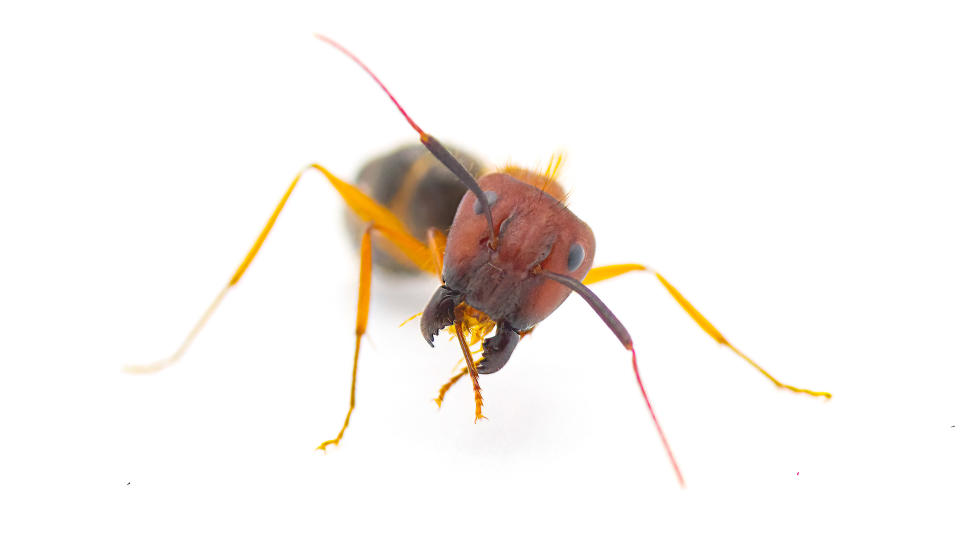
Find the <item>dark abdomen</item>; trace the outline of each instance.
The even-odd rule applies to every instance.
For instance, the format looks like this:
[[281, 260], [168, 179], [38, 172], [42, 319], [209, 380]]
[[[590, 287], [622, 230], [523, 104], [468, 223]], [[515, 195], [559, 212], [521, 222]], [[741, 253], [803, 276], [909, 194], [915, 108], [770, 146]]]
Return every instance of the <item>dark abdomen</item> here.
[[[419, 239], [425, 240], [427, 228], [433, 227], [448, 232], [460, 201], [467, 190], [465, 186], [420, 144], [410, 144], [370, 161], [361, 168], [355, 183], [362, 191], [392, 211], [406, 226], [409, 232]], [[373, 261], [379, 266], [395, 271], [411, 273], [419, 271], [415, 266], [393, 252], [385, 242], [376, 240]], [[472, 175], [480, 176], [483, 168], [479, 161], [464, 152], [451, 150]], [[348, 213], [348, 222], [354, 237], [358, 239], [361, 225], [352, 213]]]

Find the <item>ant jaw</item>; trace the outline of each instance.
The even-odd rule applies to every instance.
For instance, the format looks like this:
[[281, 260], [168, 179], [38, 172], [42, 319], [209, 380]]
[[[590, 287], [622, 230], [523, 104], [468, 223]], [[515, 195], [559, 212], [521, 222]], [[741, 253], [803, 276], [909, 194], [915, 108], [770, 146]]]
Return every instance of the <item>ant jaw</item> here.
[[491, 374], [496, 372], [503, 368], [511, 356], [520, 339], [520, 335], [514, 328], [504, 321], [499, 321], [496, 335], [483, 341], [483, 355], [481, 359], [477, 364], [477, 371], [481, 374]]
[[432, 348], [434, 338], [443, 329], [453, 324], [456, 320], [454, 310], [464, 299], [464, 295], [443, 285], [434, 293], [424, 310], [420, 322], [421, 333], [427, 342]]

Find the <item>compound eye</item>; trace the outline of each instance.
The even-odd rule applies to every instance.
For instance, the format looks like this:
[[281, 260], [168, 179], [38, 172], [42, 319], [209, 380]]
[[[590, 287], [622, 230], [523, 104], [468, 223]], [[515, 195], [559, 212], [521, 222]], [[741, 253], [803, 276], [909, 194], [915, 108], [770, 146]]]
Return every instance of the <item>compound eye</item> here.
[[574, 243], [571, 247], [568, 256], [567, 266], [569, 272], [573, 272], [582, 264], [585, 254], [583, 246], [578, 243]]
[[[492, 207], [496, 202], [498, 197], [496, 191], [484, 191], [483, 193], [488, 205], [488, 206]], [[475, 202], [473, 208], [475, 213], [480, 215], [483, 211], [483, 207], [479, 198]]]

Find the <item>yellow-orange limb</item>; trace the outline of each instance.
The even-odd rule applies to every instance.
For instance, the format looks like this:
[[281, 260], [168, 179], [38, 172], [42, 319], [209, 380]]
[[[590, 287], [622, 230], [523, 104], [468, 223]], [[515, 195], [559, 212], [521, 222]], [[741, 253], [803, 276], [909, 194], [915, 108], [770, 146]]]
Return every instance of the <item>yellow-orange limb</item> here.
[[829, 399], [833, 396], [830, 392], [815, 391], [786, 384], [781, 382], [734, 346], [670, 283], [660, 274], [641, 264], [619, 264], [592, 268], [585, 277], [582, 282], [587, 285], [615, 277], [631, 271], [643, 271], [653, 273], [674, 299], [699, 326], [706, 333], [720, 344], [727, 347], [753, 367], [779, 388]]
[[372, 268], [372, 250], [371, 233], [375, 226], [371, 225], [366, 228], [361, 239], [361, 257], [356, 328], [355, 332], [356, 336], [351, 383], [349, 406], [342, 428], [334, 439], [328, 440], [317, 447], [318, 450], [325, 450], [330, 445], [338, 445], [348, 426], [355, 404], [358, 363], [361, 339], [366, 330], [369, 312]]
[[181, 358], [217, 308], [229, 290], [229, 285], [222, 289], [191, 330], [174, 354], [167, 358], [153, 363], [140, 365], [130, 365], [124, 366], [124, 370], [128, 373], [135, 374], [142, 374], [153, 373], [164, 369], [176, 363]]
[[[460, 368], [461, 363], [465, 365], [465, 361], [461, 356], [457, 361], [457, 362], [452, 371], [455, 373], [448, 382], [441, 387], [439, 393], [438, 398], [434, 400], [440, 406], [447, 391], [460, 379], [469, 371], [467, 367]], [[475, 350], [471, 351], [471, 354], [476, 355], [482, 354], [483, 350], [481, 346]]]
[[191, 330], [173, 355], [160, 361], [143, 365], [131, 365], [124, 368], [128, 373], [141, 374], [159, 371], [176, 363], [185, 353], [196, 337], [219, 306], [226, 294], [241, 278], [259, 251], [270, 232], [301, 177], [302, 173], [298, 173], [295, 177], [278, 203], [263, 229], [243, 260], [230, 279], [228, 283], [218, 294]]
[[448, 381], [448, 382], [441, 386], [438, 392], [438, 397], [434, 399], [439, 409], [442, 405], [442, 403], [446, 393], [454, 384], [466, 374], [468, 373], [468, 368], [464, 367]]
[[483, 402], [479, 382], [479, 376], [474, 363], [471, 352], [464, 335], [464, 325], [460, 320], [455, 323], [457, 336], [467, 365], [466, 368], [470, 375], [473, 385], [475, 404], [475, 422], [485, 417], [482, 414], [482, 406]]
[[446, 241], [446, 235], [440, 230], [431, 226], [427, 231], [427, 246], [433, 256], [433, 260], [437, 271], [436, 273], [437, 277], [442, 279], [442, 272]]
[[341, 180], [320, 165], [311, 163], [310, 167], [317, 170], [323, 174], [342, 197], [344, 201], [362, 221], [375, 225], [378, 232], [393, 244], [412, 262], [419, 268], [428, 273], [439, 275], [440, 271], [435, 262], [435, 258], [428, 247], [410, 234], [400, 219], [384, 206], [378, 203], [354, 186]]
[[[373, 224], [380, 234], [398, 247], [404, 255], [426, 272], [438, 275], [440, 271], [436, 264], [434, 255], [427, 246], [417, 240], [408, 232], [401, 221], [387, 209], [351, 185], [344, 182], [318, 164], [311, 164], [308, 168], [316, 169], [326, 177], [348, 205], [364, 221]], [[295, 176], [255, 241], [225, 287], [218, 294], [191, 330], [172, 356], [150, 364], [125, 366], [125, 371], [137, 374], [150, 373], [159, 371], [174, 364], [180, 360], [201, 330], [219, 306], [229, 290], [238, 283], [260, 250], [292, 193], [302, 177], [303, 170]]]

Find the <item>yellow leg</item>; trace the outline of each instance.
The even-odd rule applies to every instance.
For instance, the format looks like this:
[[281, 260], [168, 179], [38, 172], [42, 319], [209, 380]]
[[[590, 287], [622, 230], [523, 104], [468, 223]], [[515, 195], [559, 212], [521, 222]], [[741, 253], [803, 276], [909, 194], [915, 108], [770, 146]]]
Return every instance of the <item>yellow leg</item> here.
[[[482, 407], [483, 403], [479, 381], [479, 375], [476, 369], [470, 349], [465, 337], [465, 326], [460, 317], [458, 316], [455, 325], [457, 337], [461, 347], [466, 363], [466, 368], [470, 375], [473, 385], [475, 404], [475, 422], [485, 417], [482, 414]], [[461, 310], [457, 310], [458, 315]]]
[[374, 227], [372, 225], [367, 227], [361, 239], [361, 258], [356, 329], [356, 336], [351, 383], [349, 406], [343, 425], [337, 436], [333, 439], [324, 442], [316, 448], [323, 451], [330, 445], [337, 445], [341, 440], [348, 425], [355, 406], [357, 372], [361, 338], [365, 332], [369, 313], [372, 267], [372, 253], [371, 232]]
[[436, 270], [437, 277], [442, 279], [442, 272], [446, 241], [446, 235], [437, 228], [431, 227], [427, 231], [427, 246], [431, 254]]
[[[351, 185], [344, 182], [318, 164], [311, 164], [307, 169], [314, 169], [323, 174], [348, 205], [361, 219], [374, 225], [377, 231], [398, 247], [407, 257], [425, 271], [439, 275], [440, 272], [434, 252], [407, 232], [401, 221], [387, 209]], [[256, 256], [270, 232], [302, 175], [303, 171], [294, 178], [254, 243], [228, 282], [205, 311], [172, 356], [150, 364], [125, 366], [125, 371], [137, 374], [150, 373], [159, 371], [178, 362], [216, 310], [229, 290], [238, 283]], [[439, 260], [442, 262], [442, 253]]]
[[442, 403], [447, 392], [458, 380], [468, 373], [468, 368], [464, 367], [439, 389], [438, 396], [434, 401], [435, 401], [439, 409], [442, 405]]
[[354, 186], [339, 179], [325, 168], [317, 164], [313, 164], [309, 166], [323, 174], [355, 214], [364, 222], [372, 223], [381, 235], [385, 237], [401, 251], [412, 262], [425, 272], [439, 275], [439, 270], [435, 265], [435, 259], [429, 248], [410, 234], [399, 218], [388, 209], [375, 201]]
[[778, 387], [795, 392], [824, 397], [828, 399], [832, 397], [830, 392], [814, 391], [782, 383], [734, 346], [671, 284], [660, 274], [640, 264], [619, 264], [592, 268], [582, 282], [587, 285], [615, 277], [631, 271], [640, 271], [653, 273], [674, 299], [700, 327], [705, 332], [720, 344], [726, 346], [757, 370]]
[[[462, 377], [468, 373], [468, 367], [463, 367], [444, 384], [439, 390], [438, 397], [434, 399], [439, 408], [442, 405], [445, 395], [453, 385], [459, 381]], [[482, 354], [482, 347], [472, 351], [472, 354]], [[465, 364], [465, 360], [461, 357], [454, 368], [455, 371], [461, 362]]]
[[301, 177], [301, 172], [293, 180], [272, 213], [265, 226], [239, 266], [234, 273], [227, 284], [219, 293], [194, 326], [180, 346], [173, 355], [160, 361], [149, 364], [124, 366], [125, 371], [136, 374], [150, 373], [159, 371], [176, 363], [184, 354], [199, 333], [218, 307], [229, 290], [237, 284], [259, 251]]

